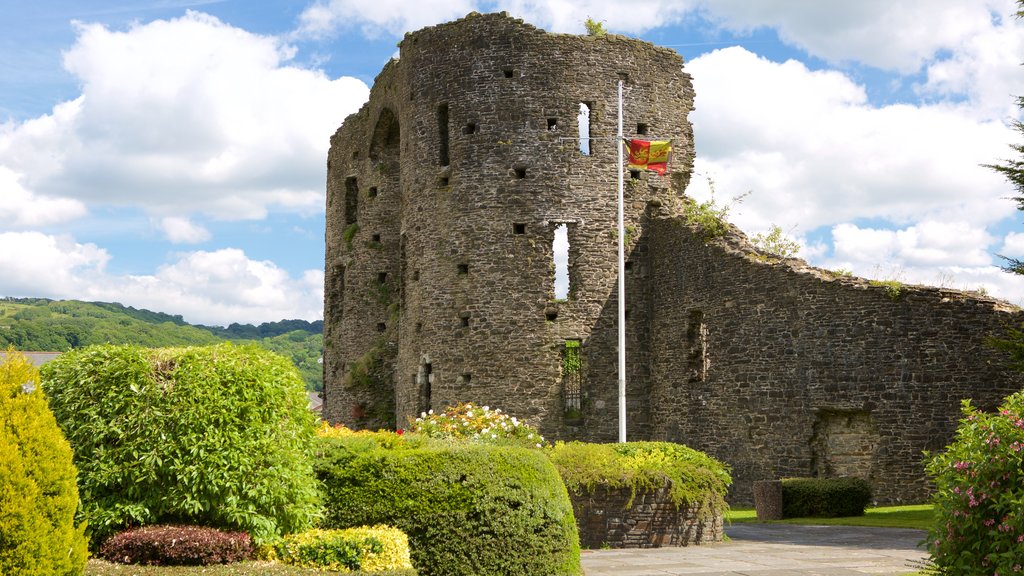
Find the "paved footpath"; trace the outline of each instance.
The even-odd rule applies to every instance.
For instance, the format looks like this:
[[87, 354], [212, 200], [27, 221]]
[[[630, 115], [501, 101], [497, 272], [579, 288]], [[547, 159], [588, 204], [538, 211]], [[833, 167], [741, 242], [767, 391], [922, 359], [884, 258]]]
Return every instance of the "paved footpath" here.
[[906, 574], [916, 570], [914, 562], [923, 560], [928, 556], [919, 545], [927, 533], [919, 530], [900, 529], [770, 524], [733, 524], [726, 529], [729, 541], [708, 545], [667, 548], [596, 550], [583, 550], [582, 563], [586, 576], [655, 576], [678, 575], [728, 576], [841, 576]]

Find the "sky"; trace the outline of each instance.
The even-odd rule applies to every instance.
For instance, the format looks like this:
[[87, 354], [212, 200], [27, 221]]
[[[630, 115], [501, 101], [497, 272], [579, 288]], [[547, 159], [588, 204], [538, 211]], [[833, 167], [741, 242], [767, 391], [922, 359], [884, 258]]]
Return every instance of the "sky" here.
[[1024, 305], [1024, 278], [1001, 271], [1001, 256], [1024, 257], [1024, 212], [1017, 212], [1009, 182], [983, 165], [1014, 156], [1009, 146], [1022, 140], [1011, 123], [1022, 118], [1013, 97], [1024, 94], [1024, 21], [1014, 19], [1014, 0], [669, 0], [643, 5], [621, 0], [375, 0], [0, 0], [0, 296], [106, 301], [173, 314], [206, 325], [322, 318], [326, 158], [330, 134], [366, 101], [373, 78], [396, 52], [403, 33], [478, 12], [504, 11], [550, 31], [582, 34], [586, 17], [601, 22], [608, 30], [672, 48], [682, 55], [695, 87], [695, 173], [687, 195], [731, 206], [728, 218], [751, 236], [777, 226], [802, 246], [800, 256], [811, 264], [875, 279], [979, 291]]

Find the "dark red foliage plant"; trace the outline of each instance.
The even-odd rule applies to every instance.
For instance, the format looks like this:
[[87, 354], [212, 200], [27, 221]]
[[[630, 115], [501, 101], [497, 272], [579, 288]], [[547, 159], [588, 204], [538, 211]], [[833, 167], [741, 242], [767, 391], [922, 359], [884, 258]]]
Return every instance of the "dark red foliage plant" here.
[[161, 565], [204, 565], [236, 562], [251, 559], [254, 554], [254, 548], [248, 533], [224, 531], [213, 528], [196, 526], [158, 525], [127, 530], [112, 536], [101, 547], [99, 556], [109, 561], [126, 564]]

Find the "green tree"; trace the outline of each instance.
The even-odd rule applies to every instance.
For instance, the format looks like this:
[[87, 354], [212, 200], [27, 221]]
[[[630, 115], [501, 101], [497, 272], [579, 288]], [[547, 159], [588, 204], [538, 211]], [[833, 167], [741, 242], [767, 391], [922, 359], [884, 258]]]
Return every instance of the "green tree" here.
[[7, 576], [76, 576], [83, 573], [86, 561], [85, 525], [75, 525], [75, 513], [80, 503], [71, 448], [59, 429], [39, 383], [38, 370], [24, 356], [9, 349], [6, 358], [0, 361], [0, 574]]
[[[1012, 144], [1011, 148], [1017, 153], [1017, 157], [1003, 160], [1001, 164], [986, 164], [985, 166], [994, 170], [1004, 175], [1014, 187], [1017, 195], [1011, 198], [1017, 202], [1018, 210], [1024, 211], [1024, 144]], [[1016, 258], [1006, 258], [1008, 262], [1007, 270], [1017, 274], [1024, 274], [1024, 261]], [[1013, 127], [1024, 137], [1024, 122], [1018, 119], [1013, 122]], [[1024, 18], [1024, 0], [1018, 0], [1019, 9], [1016, 13], [1016, 18]], [[1017, 96], [1017, 106], [1024, 113], [1024, 96]]]

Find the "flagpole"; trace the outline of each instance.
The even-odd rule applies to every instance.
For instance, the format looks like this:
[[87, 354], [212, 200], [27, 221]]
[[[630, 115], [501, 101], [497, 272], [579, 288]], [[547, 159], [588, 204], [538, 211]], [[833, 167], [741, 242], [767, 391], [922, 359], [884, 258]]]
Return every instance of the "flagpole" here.
[[626, 411], [625, 318], [625, 269], [624, 246], [625, 242], [623, 180], [623, 80], [618, 80], [618, 136], [617, 140], [618, 158], [617, 168], [618, 178], [618, 307], [618, 398], [619, 442], [626, 442]]

